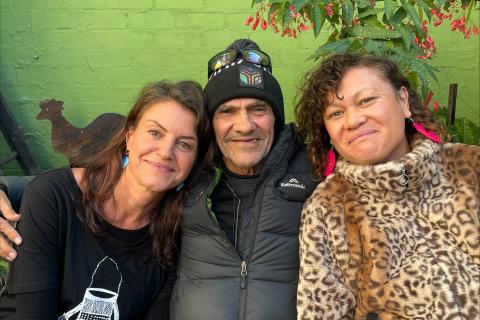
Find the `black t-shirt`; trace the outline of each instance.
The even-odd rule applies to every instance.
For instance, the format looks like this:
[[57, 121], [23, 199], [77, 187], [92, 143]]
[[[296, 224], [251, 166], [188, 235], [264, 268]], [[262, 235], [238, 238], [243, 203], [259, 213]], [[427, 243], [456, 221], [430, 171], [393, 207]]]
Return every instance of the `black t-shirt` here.
[[151, 317], [157, 319], [168, 319], [168, 309], [170, 294], [175, 278], [175, 271], [164, 269], [152, 259], [151, 241], [146, 227], [138, 230], [126, 230], [107, 225], [102, 236], [96, 236], [87, 230], [76, 214], [76, 210], [84, 210], [80, 202], [81, 192], [77, 185], [70, 168], [65, 168], [41, 174], [26, 188], [21, 208], [22, 220], [18, 223], [18, 228], [23, 237], [23, 244], [17, 247], [18, 256], [11, 266], [7, 289], [0, 300], [0, 319], [17, 319], [24, 315], [31, 315], [36, 319], [55, 319], [61, 316], [68, 319], [140, 319]]

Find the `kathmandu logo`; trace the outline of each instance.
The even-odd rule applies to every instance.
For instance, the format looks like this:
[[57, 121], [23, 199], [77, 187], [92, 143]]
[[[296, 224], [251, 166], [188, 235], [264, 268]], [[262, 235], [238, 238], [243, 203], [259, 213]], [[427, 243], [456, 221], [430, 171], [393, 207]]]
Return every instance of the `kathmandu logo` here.
[[301, 184], [296, 178], [291, 178], [288, 183], [281, 182], [283, 183], [279, 184], [282, 186], [280, 187], [291, 187], [296, 188], [305, 189], [305, 185]]
[[245, 66], [240, 66], [239, 71], [239, 83], [240, 87], [252, 87], [262, 89], [264, 88], [263, 75], [263, 73], [261, 69]]

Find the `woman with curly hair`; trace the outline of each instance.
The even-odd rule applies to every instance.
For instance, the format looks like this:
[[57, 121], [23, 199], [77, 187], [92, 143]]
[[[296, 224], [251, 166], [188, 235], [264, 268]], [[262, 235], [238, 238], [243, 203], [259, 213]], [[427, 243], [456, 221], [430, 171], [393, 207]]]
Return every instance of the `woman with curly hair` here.
[[306, 75], [295, 111], [300, 130], [309, 143], [309, 157], [317, 178], [325, 178], [305, 204], [302, 214], [300, 241], [300, 275], [297, 299], [298, 319], [476, 319], [480, 312], [480, 238], [479, 234], [480, 196], [480, 147], [459, 144], [443, 144], [437, 134], [440, 128], [427, 113], [419, 97], [393, 62], [373, 55], [341, 54], [329, 57], [315, 69]]

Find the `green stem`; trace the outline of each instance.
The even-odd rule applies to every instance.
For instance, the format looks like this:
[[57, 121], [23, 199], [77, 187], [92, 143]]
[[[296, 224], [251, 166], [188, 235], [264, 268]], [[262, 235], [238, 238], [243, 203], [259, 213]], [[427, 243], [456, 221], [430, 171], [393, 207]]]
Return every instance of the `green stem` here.
[[474, 4], [476, 1], [477, 0], [471, 0], [467, 8], [466, 21], [470, 21], [470, 15], [473, 8]]

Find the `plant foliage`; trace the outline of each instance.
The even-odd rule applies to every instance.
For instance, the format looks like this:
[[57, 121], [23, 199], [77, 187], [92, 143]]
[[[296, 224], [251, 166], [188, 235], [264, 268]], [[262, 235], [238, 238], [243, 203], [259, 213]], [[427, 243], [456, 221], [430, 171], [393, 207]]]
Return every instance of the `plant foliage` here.
[[[470, 16], [473, 9], [478, 9], [480, 1], [470, 0], [325, 0], [252, 0], [251, 4], [257, 11], [248, 18], [245, 24], [255, 30], [259, 25], [263, 30], [270, 29], [282, 36], [296, 38], [298, 33], [312, 30], [316, 38], [323, 31], [328, 34], [328, 38], [309, 58], [316, 60], [334, 53], [355, 52], [371, 53], [387, 57], [398, 64], [411, 83], [426, 100], [431, 93], [431, 83], [437, 81], [436, 74], [439, 71], [427, 62], [436, 54], [437, 47], [428, 30], [431, 25], [435, 27], [447, 21], [450, 25], [452, 31], [461, 32], [466, 39], [479, 34], [478, 27], [471, 22]], [[471, 128], [471, 124], [463, 124], [464, 128]]]

